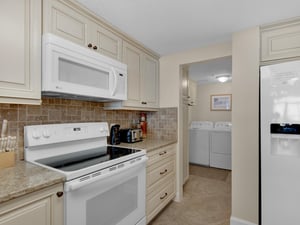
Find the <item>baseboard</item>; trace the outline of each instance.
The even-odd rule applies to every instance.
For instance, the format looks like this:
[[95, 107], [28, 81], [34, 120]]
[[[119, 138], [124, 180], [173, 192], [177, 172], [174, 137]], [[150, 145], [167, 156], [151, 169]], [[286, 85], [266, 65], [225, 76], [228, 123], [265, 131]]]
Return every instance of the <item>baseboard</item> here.
[[232, 217], [231, 215], [230, 221], [230, 225], [258, 225], [256, 224], [251, 222], [236, 218], [237, 217]]

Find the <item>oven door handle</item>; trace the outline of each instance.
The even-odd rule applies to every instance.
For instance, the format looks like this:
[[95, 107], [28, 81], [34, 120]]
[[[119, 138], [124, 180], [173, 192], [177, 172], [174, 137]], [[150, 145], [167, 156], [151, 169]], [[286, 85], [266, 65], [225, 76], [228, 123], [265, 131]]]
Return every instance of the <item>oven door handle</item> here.
[[[77, 179], [65, 184], [64, 190], [67, 192], [76, 190], [82, 187], [87, 185], [114, 175], [117, 174], [134, 167], [137, 167], [145, 163], [148, 159], [146, 156], [142, 156], [144, 157], [134, 159], [129, 161], [125, 162], [119, 164], [108, 168], [104, 170], [103, 171], [104, 173], [102, 174], [102, 170], [101, 172], [100, 170], [100, 175], [93, 177], [93, 174], [88, 175], [83, 177], [79, 179]], [[95, 174], [99, 174], [99, 171], [96, 171]], [[116, 168], [113, 170], [109, 170], [114, 167]], [[122, 168], [119, 166], [123, 164]], [[135, 160], [134, 162], [132, 161]]]

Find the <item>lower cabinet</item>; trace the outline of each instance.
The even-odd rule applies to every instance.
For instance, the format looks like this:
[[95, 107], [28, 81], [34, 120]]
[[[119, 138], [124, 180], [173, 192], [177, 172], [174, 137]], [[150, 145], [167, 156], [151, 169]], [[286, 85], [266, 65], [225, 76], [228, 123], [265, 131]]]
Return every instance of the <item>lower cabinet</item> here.
[[147, 154], [148, 158], [147, 167], [147, 181], [146, 212], [147, 224], [175, 197], [175, 145], [170, 145], [156, 150], [151, 151]]
[[63, 184], [59, 184], [15, 199], [1, 204], [0, 211], [0, 225], [64, 225], [63, 208], [63, 196], [60, 194], [63, 193]]

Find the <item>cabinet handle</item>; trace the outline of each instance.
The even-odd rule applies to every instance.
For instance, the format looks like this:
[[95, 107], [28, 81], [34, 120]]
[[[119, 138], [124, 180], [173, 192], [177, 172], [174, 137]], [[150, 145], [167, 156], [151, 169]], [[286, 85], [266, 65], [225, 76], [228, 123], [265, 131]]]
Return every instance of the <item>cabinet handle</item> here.
[[160, 175], [162, 175], [168, 172], [168, 170], [166, 169], [162, 172], [160, 172]]
[[88, 45], [89, 48], [92, 48], [92, 44], [90, 42]]
[[60, 191], [56, 193], [57, 197], [59, 197], [59, 198], [63, 196], [63, 192]]
[[163, 197], [162, 195], [160, 198], [161, 200], [165, 198], [166, 196], [167, 198], [168, 193], [165, 193]]
[[164, 151], [162, 152], [160, 152], [159, 155], [161, 156], [166, 154], [168, 152]]
[[146, 102], [141, 102], [141, 104], [145, 104], [144, 105], [148, 103]]
[[96, 50], [97, 50], [97, 46], [94, 46], [93, 49]]

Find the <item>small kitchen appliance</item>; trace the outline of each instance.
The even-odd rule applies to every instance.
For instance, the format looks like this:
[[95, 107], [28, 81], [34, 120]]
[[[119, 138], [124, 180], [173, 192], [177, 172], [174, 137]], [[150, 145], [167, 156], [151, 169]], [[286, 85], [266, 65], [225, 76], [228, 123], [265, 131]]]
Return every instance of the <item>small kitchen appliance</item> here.
[[114, 124], [111, 126], [110, 133], [110, 144], [115, 145], [120, 144], [120, 125], [118, 124]]
[[129, 143], [133, 143], [138, 142], [143, 140], [143, 136], [142, 131], [140, 128], [133, 129], [127, 128], [129, 129], [120, 129], [120, 138], [121, 142]]
[[300, 105], [300, 60], [271, 65], [260, 67], [260, 225], [293, 225], [300, 224], [299, 201], [300, 203]]
[[145, 171], [147, 158], [144, 150], [107, 145], [107, 137], [109, 132], [107, 123], [71, 123], [69, 124], [60, 124], [25, 126], [24, 130], [25, 160], [32, 163], [45, 167], [63, 174], [66, 178], [64, 185], [64, 225], [146, 225], [145, 217], [146, 175]]

